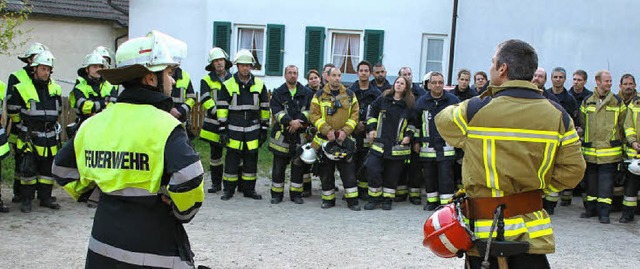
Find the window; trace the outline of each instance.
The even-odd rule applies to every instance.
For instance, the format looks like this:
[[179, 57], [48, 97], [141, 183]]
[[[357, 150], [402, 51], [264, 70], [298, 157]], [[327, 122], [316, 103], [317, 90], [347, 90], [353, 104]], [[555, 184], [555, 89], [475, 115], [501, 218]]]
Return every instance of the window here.
[[361, 58], [361, 49], [362, 36], [360, 32], [331, 32], [331, 47], [330, 62], [336, 65], [342, 72], [348, 74], [356, 74], [357, 72], [356, 67]]
[[265, 27], [261, 26], [237, 26], [237, 41], [236, 45], [237, 49], [236, 52], [242, 49], [246, 49], [250, 51], [253, 55], [256, 60], [256, 64], [254, 66], [252, 70], [263, 71], [263, 67], [265, 56]]
[[443, 59], [444, 57], [444, 42], [446, 36], [430, 35], [423, 35], [423, 42], [421, 62], [421, 74], [426, 74], [427, 72], [434, 71], [442, 72], [444, 63]]

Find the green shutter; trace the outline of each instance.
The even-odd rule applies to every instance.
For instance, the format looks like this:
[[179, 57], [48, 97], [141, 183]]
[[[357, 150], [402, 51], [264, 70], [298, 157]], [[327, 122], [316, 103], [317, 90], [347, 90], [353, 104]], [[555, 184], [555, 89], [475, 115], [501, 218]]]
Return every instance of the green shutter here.
[[214, 21], [213, 26], [213, 47], [219, 47], [226, 51], [227, 53], [231, 54], [230, 51], [231, 26], [231, 22]]
[[304, 71], [305, 76], [312, 68], [322, 73], [323, 59], [324, 54], [325, 32], [325, 27], [310, 27], [306, 27], [305, 50], [305, 65]]
[[284, 25], [267, 24], [267, 45], [266, 50], [265, 71], [265, 75], [276, 76], [281, 76], [283, 73], [284, 32]]
[[364, 43], [364, 59], [368, 61], [373, 65], [377, 63], [382, 63], [383, 57], [384, 30], [365, 30]]

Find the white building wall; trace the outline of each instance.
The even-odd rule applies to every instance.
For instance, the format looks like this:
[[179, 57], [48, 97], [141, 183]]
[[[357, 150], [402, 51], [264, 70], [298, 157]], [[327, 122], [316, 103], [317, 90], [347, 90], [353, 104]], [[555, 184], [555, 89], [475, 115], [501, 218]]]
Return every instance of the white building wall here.
[[98, 46], [103, 45], [115, 53], [114, 44], [116, 38], [126, 33], [126, 29], [120, 28], [115, 28], [112, 22], [80, 19], [71, 19], [55, 17], [32, 16], [19, 27], [24, 31], [29, 31], [27, 35], [19, 38], [28, 41], [23, 47], [18, 48], [9, 55], [0, 55], [0, 79], [6, 83], [10, 74], [26, 65], [16, 57], [22, 53], [34, 42], [39, 42], [48, 46], [56, 58], [54, 65], [54, 72], [52, 76], [63, 87], [63, 95], [68, 95], [77, 76], [76, 70], [81, 66], [86, 54], [90, 53]]
[[586, 70], [589, 76], [587, 86], [591, 90], [595, 85], [594, 75], [598, 70], [607, 69], [611, 71], [614, 81], [612, 89], [617, 93], [620, 76], [628, 72], [637, 77], [640, 76], [640, 55], [637, 50], [640, 46], [640, 39], [637, 34], [640, 26], [640, 18], [635, 14], [640, 8], [640, 1], [626, 0], [594, 0], [590, 1], [574, 0], [557, 1], [551, 0], [539, 0], [531, 2], [502, 0], [466, 1], [460, 0], [458, 26], [455, 51], [454, 70], [461, 68], [468, 68], [474, 71], [482, 70], [488, 73], [496, 45], [505, 40], [515, 38], [529, 42], [538, 51], [539, 65], [548, 71], [546, 87], [551, 87], [550, 72], [556, 66], [564, 67], [568, 72], [565, 86], [568, 90], [572, 85], [572, 73], [578, 69]]
[[[368, 1], [364, 0], [348, 1], [338, 0], [312, 1], [271, 0], [229, 1], [186, 0], [178, 2], [171, 0], [131, 0], [130, 5], [130, 37], [145, 35], [151, 28], [163, 31], [188, 43], [189, 47], [189, 55], [182, 65], [192, 76], [195, 89], [199, 88], [198, 78], [206, 74], [204, 67], [207, 63], [207, 52], [212, 47], [213, 21], [228, 21], [234, 24], [253, 24], [257, 25], [276, 24], [285, 24], [284, 59], [284, 66], [291, 64], [298, 65], [300, 72], [299, 80], [304, 84], [305, 31], [307, 26], [322, 26], [327, 30], [325, 54], [330, 51], [330, 43], [329, 30], [335, 29], [364, 31], [365, 29], [384, 30], [384, 56], [383, 60], [389, 75], [395, 75], [401, 66], [410, 66], [414, 72], [414, 80], [418, 81], [423, 78], [419, 73], [423, 34], [439, 34], [447, 36], [445, 40], [443, 72], [447, 70], [447, 64], [452, 2], [448, 0], [413, 1], [409, 0], [385, 1]], [[279, 87], [285, 80], [281, 77], [272, 77], [266, 76], [265, 80], [269, 89]], [[326, 57], [324, 63], [331, 62]], [[235, 47], [233, 38], [231, 48]]]

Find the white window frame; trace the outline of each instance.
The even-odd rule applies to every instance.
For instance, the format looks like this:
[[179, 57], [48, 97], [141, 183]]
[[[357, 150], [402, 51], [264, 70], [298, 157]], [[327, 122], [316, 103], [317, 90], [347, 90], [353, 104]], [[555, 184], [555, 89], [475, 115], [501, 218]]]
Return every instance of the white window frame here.
[[[364, 30], [359, 30], [337, 29], [328, 29], [328, 38], [325, 39], [325, 56], [324, 63], [334, 63], [332, 58], [333, 54], [332, 48], [333, 34], [356, 34], [360, 35], [360, 39], [359, 54], [358, 56], [360, 60], [358, 61], [362, 61], [364, 56]], [[354, 65], [354, 69], [357, 69], [356, 67]], [[357, 75], [357, 70], [355, 70], [356, 72], [355, 74]]]
[[267, 37], [267, 25], [251, 24], [234, 24], [233, 27], [231, 41], [232, 55], [230, 52], [230, 58], [233, 59], [235, 55], [239, 50], [239, 45], [238, 41], [239, 37], [240, 29], [254, 29], [263, 30], [264, 35], [264, 39], [262, 51], [262, 57], [263, 61], [261, 70], [252, 70], [251, 72], [254, 76], [258, 76], [265, 77], [266, 62], [265, 64], [266, 59]]
[[[420, 80], [427, 72], [427, 64], [428, 42], [431, 39], [443, 40], [442, 56], [441, 61], [442, 68], [441, 72], [444, 77], [449, 64], [446, 56], [449, 50], [448, 35], [444, 34], [426, 34], [426, 33], [422, 35], [421, 57], [420, 60]], [[446, 82], [446, 76], [445, 78]]]

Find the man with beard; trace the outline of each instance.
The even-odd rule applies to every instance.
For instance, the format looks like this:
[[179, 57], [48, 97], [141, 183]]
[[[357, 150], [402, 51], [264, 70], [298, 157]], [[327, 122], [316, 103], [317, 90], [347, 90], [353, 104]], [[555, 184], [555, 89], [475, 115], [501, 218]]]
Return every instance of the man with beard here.
[[373, 74], [374, 78], [372, 81], [375, 87], [376, 86], [383, 93], [386, 89], [390, 89], [392, 87], [388, 80], [386, 79], [386, 75], [387, 73], [385, 67], [382, 63], [378, 63], [373, 66]]

